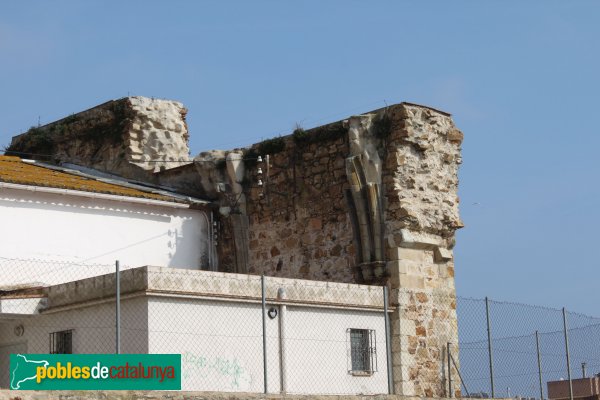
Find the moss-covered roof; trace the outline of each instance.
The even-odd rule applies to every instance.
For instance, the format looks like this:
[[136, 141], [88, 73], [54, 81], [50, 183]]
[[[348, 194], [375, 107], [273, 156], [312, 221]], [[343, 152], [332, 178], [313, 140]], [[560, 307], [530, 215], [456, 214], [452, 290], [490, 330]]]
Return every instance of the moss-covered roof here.
[[18, 157], [10, 156], [0, 156], [0, 182], [43, 187], [66, 189], [78, 191], [108, 194], [112, 195], [168, 201], [173, 202], [178, 200], [164, 195], [144, 191], [116, 184], [104, 182], [90, 178], [64, 172], [25, 162]]

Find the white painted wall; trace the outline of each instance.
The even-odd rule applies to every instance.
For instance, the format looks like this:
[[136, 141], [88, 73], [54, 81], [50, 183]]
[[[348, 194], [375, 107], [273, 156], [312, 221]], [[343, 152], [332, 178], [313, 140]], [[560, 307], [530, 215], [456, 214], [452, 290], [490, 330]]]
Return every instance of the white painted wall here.
[[149, 303], [149, 352], [154, 353], [182, 353], [182, 390], [189, 390], [263, 392], [262, 347], [262, 317], [260, 304], [252, 303], [228, 302], [180, 298], [166, 298], [152, 297]]
[[[126, 267], [150, 265], [192, 269], [208, 268], [208, 256], [207, 221], [203, 211], [84, 198], [75, 196], [51, 194], [12, 189], [0, 188], [0, 218], [3, 227], [0, 231], [0, 286], [37, 283], [46, 285], [59, 283], [112, 272], [117, 258]], [[12, 259], [37, 259], [41, 261], [25, 263], [7, 260]]]
[[[287, 381], [287, 393], [350, 394], [368, 394], [387, 393], [387, 381], [385, 333], [385, 322], [382, 312], [300, 307], [287, 307], [285, 322]], [[377, 340], [376, 344], [378, 371], [369, 376], [354, 376], [348, 373], [350, 361], [347, 328], [358, 329], [371, 329], [375, 330]]]
[[[29, 353], [48, 353], [50, 350], [49, 333], [73, 329], [73, 353], [115, 353], [115, 302], [107, 302], [93, 306], [81, 307], [59, 312], [37, 315], [19, 320], [0, 320], [0, 385], [7, 380], [9, 362], [7, 358], [11, 351], [19, 350]], [[148, 353], [148, 299], [143, 297], [122, 300], [121, 308], [122, 318], [121, 349], [122, 353]], [[24, 330], [23, 336], [16, 336], [14, 327], [23, 324]]]
[[[182, 390], [263, 392], [262, 317], [260, 304], [196, 299], [152, 297], [149, 304], [149, 349], [151, 353], [182, 353]], [[387, 385], [384, 320], [382, 312], [287, 306], [285, 336], [287, 393], [328, 394], [387, 393]], [[379, 371], [370, 376], [353, 376], [348, 373], [348, 346], [346, 340], [347, 328], [376, 329]], [[273, 319], [267, 319], [267, 344], [269, 392], [280, 393], [280, 369], [279, 315]]]
[[[261, 305], [240, 300], [226, 301], [192, 297], [155, 296], [139, 297], [122, 300], [122, 353], [182, 353], [182, 389], [205, 391], [263, 392], [262, 320]], [[374, 394], [387, 392], [384, 322], [382, 311], [363, 311], [338, 308], [332, 309], [295, 305], [286, 307], [285, 324], [285, 365], [280, 364], [280, 312], [275, 319], [267, 319], [267, 342], [269, 393], [280, 393], [280, 371], [285, 367], [288, 393], [324, 394]], [[4, 367], [10, 349], [21, 348], [30, 353], [47, 353], [49, 349], [49, 333], [73, 328], [73, 350], [77, 353], [113, 353], [115, 348], [114, 302], [107, 302], [59, 312], [36, 315], [26, 319], [0, 322], [0, 383], [4, 382], [8, 371]], [[379, 370], [370, 376], [353, 376], [348, 373], [349, 350], [346, 335], [347, 328], [374, 329], [377, 335], [377, 358]], [[14, 327], [23, 323], [25, 334], [19, 338], [14, 334]]]

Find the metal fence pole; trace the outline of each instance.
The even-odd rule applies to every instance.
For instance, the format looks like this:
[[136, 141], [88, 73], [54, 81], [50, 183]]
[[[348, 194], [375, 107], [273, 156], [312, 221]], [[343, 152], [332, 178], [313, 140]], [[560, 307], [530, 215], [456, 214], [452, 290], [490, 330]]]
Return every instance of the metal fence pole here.
[[268, 391], [267, 366], [267, 347], [266, 324], [266, 292], [265, 277], [263, 274], [261, 277], [262, 305], [262, 325], [263, 347], [263, 368], [264, 390], [265, 395]]
[[490, 322], [489, 301], [487, 295], [485, 298], [486, 315], [487, 325], [488, 348], [489, 360], [490, 382], [491, 388], [491, 397], [494, 398], [495, 396], [494, 378], [493, 365], [493, 357], [491, 337], [491, 326]]
[[449, 398], [453, 398], [452, 382], [451, 369], [451, 362], [450, 347], [451, 343], [447, 341], [447, 349], [446, 353], [447, 359], [447, 373], [448, 379], [447, 377], [448, 383], [448, 396]]
[[470, 398], [471, 396], [465, 383], [459, 368], [458, 367], [450, 352], [450, 358], [459, 378], [463, 388], [464, 388], [466, 394], [466, 398]]
[[388, 305], [389, 301], [388, 296], [388, 287], [383, 285], [383, 293], [385, 325], [386, 343], [387, 372], [388, 388], [388, 394], [394, 394], [393, 375], [393, 367], [391, 347], [391, 339], [390, 324], [388, 312]]
[[542, 372], [541, 357], [539, 341], [539, 335], [537, 329], [535, 332], [536, 345], [537, 355], [538, 372], [539, 382], [540, 396], [540, 400], [544, 400], [543, 381]]
[[116, 330], [116, 346], [115, 353], [120, 355], [121, 349], [121, 343], [120, 332], [121, 328], [120, 323], [120, 316], [121, 312], [120, 307], [120, 263], [118, 259], [115, 263], [116, 269], [115, 275], [116, 289], [116, 326], [115, 324]]
[[564, 306], [562, 310], [563, 314], [564, 337], [565, 341], [566, 358], [567, 366], [567, 370], [569, 385], [569, 396], [570, 400], [573, 400], [573, 393], [572, 380], [570, 364], [570, 355], [569, 348], [568, 333], [567, 324], [566, 311]]

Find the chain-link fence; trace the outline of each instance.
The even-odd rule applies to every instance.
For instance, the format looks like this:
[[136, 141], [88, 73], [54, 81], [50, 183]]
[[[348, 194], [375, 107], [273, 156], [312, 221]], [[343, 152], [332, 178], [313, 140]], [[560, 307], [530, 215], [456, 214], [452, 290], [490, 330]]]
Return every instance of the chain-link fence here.
[[[120, 264], [121, 272], [116, 274], [115, 265], [108, 265], [0, 258], [0, 267], [3, 272], [0, 288], [0, 387], [9, 387], [9, 354], [14, 353], [114, 353], [119, 348], [122, 353], [173, 353], [182, 355], [182, 390], [344, 394], [367, 393], [388, 393], [386, 322], [383, 287], [324, 282], [180, 269], [153, 267], [133, 268]], [[116, 306], [117, 275], [120, 288], [119, 312]]]
[[547, 382], [565, 380], [569, 379], [569, 369], [567, 365], [567, 338], [569, 345], [568, 349], [572, 379], [594, 375], [600, 371], [600, 318], [580, 314], [551, 308], [483, 299], [458, 298], [457, 307], [459, 328], [461, 371], [466, 386], [473, 397], [503, 397], [548, 398]]
[[[568, 379], [564, 325], [566, 321], [572, 379], [600, 372], [600, 318], [549, 308], [481, 299], [463, 298], [431, 289], [413, 290], [392, 290], [386, 298], [383, 287], [167, 268], [120, 266], [120, 318], [117, 326], [115, 265], [0, 258], [0, 387], [8, 387], [9, 353], [111, 353], [116, 351], [119, 337], [121, 353], [174, 353], [182, 355], [182, 389], [187, 390], [340, 394], [374, 394], [394, 392], [432, 397], [466, 396], [548, 398], [547, 382]], [[389, 309], [387, 325], [384, 310], [387, 305]]]

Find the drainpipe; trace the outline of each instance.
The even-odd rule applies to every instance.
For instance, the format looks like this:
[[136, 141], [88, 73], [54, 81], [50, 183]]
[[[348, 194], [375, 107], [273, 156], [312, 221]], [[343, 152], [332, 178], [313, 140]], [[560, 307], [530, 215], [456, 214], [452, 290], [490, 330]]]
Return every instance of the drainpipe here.
[[210, 222], [207, 221], [209, 225], [208, 224], [207, 234], [209, 238], [208, 240], [208, 244], [209, 268], [212, 272], [216, 270], [214, 264], [213, 251], [214, 229], [214, 216], [212, 210], [210, 213]]
[[207, 246], [208, 266], [208, 270], [212, 271], [216, 271], [215, 261], [214, 242], [214, 238], [215, 230], [213, 225], [214, 221], [214, 216], [212, 210], [210, 213], [210, 219], [206, 214], [206, 212], [202, 211], [203, 216], [207, 227], [206, 230], [207, 239], [206, 240]]
[[[279, 335], [280, 375], [280, 392], [284, 395], [287, 391], [287, 380], [286, 357], [286, 321], [287, 307], [284, 303], [279, 306]], [[278, 300], [283, 301], [287, 298], [284, 288], [278, 288]]]

